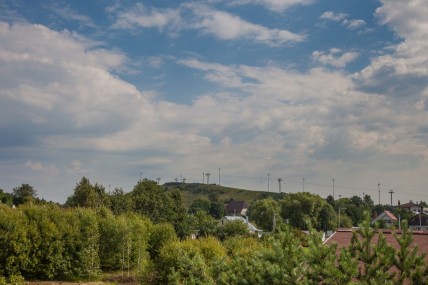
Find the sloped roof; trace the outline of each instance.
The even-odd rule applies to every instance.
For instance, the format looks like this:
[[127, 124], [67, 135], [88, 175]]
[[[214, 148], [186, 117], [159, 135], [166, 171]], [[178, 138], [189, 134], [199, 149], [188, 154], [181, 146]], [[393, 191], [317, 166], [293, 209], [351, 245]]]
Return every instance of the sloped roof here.
[[247, 224], [249, 230], [252, 231], [262, 231], [258, 229], [255, 226], [249, 222], [247, 222], [247, 220], [241, 216], [225, 216], [223, 217], [229, 221], [235, 221], [237, 220], [242, 222], [246, 224]]
[[229, 213], [231, 213], [235, 211], [238, 215], [243, 209], [248, 209], [249, 207], [249, 205], [244, 201], [234, 201], [236, 200], [232, 201], [226, 205], [226, 211]]
[[417, 214], [411, 217], [408, 222], [409, 226], [428, 226], [428, 214], [426, 213], [419, 213], [421, 214]]
[[388, 211], [385, 211], [381, 213], [375, 218], [371, 221], [373, 223], [378, 221], [384, 218], [385, 216], [394, 221], [398, 221], [398, 220], [392, 213]]
[[385, 210], [384, 212], [387, 216], [393, 220], [397, 221], [398, 219], [394, 216], [396, 215], [394, 215], [390, 212]]
[[420, 207], [419, 205], [411, 201], [410, 202], [399, 205], [398, 205], [395, 207], [404, 208], [419, 207]]

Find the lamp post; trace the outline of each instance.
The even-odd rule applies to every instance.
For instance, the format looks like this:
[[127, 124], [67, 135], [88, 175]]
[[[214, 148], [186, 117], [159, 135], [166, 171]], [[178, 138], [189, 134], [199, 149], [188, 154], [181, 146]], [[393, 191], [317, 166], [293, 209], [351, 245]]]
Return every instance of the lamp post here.
[[340, 208], [339, 206], [339, 211], [338, 226], [338, 230], [340, 227], [340, 216], [341, 218], [340, 214], [341, 210], [346, 210], [346, 208]]

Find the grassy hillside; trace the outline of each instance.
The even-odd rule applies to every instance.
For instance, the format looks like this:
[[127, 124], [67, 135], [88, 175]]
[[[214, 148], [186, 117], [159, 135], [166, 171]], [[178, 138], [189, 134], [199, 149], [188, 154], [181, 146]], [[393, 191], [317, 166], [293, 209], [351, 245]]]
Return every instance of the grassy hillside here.
[[170, 182], [163, 185], [167, 191], [178, 190], [181, 192], [184, 202], [185, 206], [189, 207], [194, 200], [200, 198], [204, 198], [209, 199], [210, 196], [217, 195], [219, 200], [226, 203], [232, 199], [237, 200], [243, 200], [250, 204], [255, 200], [266, 198], [270, 196], [274, 199], [279, 199], [282, 195], [278, 193], [269, 193], [261, 191], [255, 191], [235, 188], [227, 187], [222, 186], [214, 184], [188, 183], [174, 182]]

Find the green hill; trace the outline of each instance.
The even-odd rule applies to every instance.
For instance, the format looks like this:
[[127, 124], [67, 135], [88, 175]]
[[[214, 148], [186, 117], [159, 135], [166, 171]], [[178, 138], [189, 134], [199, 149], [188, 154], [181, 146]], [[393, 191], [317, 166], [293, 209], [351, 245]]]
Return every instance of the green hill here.
[[163, 185], [167, 191], [178, 190], [181, 192], [184, 202], [185, 206], [189, 207], [194, 200], [200, 198], [204, 198], [209, 199], [215, 197], [220, 201], [226, 203], [233, 199], [234, 200], [241, 200], [245, 201], [249, 204], [256, 200], [271, 197], [274, 199], [279, 199], [282, 195], [279, 193], [271, 193], [260, 191], [256, 191], [234, 188], [222, 186], [214, 184], [190, 183], [172, 182], [168, 182]]

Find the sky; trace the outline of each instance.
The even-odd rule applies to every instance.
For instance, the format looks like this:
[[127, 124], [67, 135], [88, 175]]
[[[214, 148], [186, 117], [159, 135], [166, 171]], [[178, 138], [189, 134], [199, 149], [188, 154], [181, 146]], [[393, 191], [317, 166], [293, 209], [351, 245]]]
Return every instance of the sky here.
[[369, 194], [375, 202], [384, 204], [428, 200], [428, 0], [244, 0], [154, 1], [110, 0], [87, 1], [43, 0], [0, 0], [0, 188], [7, 192], [24, 183], [32, 184], [40, 198], [63, 203], [83, 176], [111, 191], [116, 187], [130, 192], [140, 178], [160, 179], [160, 184], [185, 178], [186, 182], [215, 183], [225, 186], [272, 192], [290, 192], [308, 191], [326, 197], [334, 192], [335, 198]]

